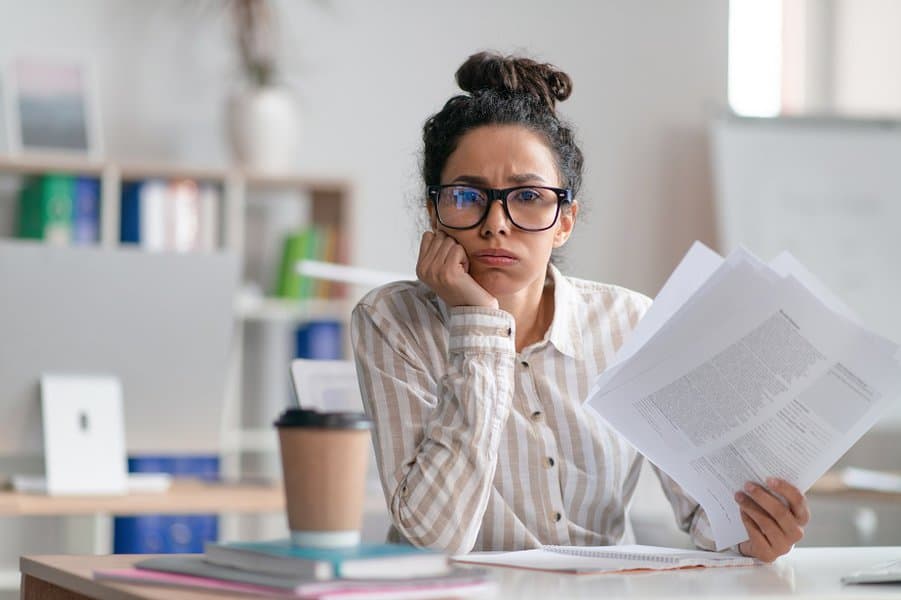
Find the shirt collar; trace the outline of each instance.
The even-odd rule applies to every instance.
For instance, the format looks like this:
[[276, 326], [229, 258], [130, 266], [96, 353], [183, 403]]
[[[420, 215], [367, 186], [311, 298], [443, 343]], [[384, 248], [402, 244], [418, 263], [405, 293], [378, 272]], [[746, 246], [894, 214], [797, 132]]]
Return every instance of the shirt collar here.
[[548, 269], [549, 277], [553, 280], [555, 305], [553, 318], [546, 338], [563, 354], [578, 360], [582, 358], [582, 346], [581, 326], [576, 302], [578, 297], [571, 283], [552, 263]]
[[[582, 343], [581, 326], [578, 320], [579, 315], [576, 303], [578, 297], [571, 282], [551, 263], [548, 267], [548, 275], [554, 286], [554, 316], [544, 339], [550, 342], [563, 354], [578, 360], [582, 358]], [[440, 313], [444, 323], [449, 323], [449, 309], [445, 302], [433, 292], [429, 290], [431, 296]]]

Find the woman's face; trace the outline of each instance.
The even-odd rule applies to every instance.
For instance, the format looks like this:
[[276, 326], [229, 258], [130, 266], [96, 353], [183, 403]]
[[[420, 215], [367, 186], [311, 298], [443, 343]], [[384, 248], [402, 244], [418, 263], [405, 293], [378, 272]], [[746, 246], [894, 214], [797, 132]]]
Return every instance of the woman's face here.
[[[546, 270], [552, 250], [563, 245], [572, 231], [577, 208], [575, 203], [568, 207], [564, 205], [554, 226], [544, 231], [525, 231], [510, 223], [500, 201], [493, 201], [487, 216], [478, 226], [463, 230], [445, 228], [437, 220], [433, 205], [429, 205], [432, 227], [446, 233], [462, 245], [468, 257], [470, 274], [483, 288], [496, 297], [512, 295], [530, 286], [543, 287]], [[455, 151], [450, 155], [442, 173], [441, 184], [469, 184], [474, 186], [500, 189], [526, 185], [561, 187], [554, 156], [541, 137], [526, 127], [515, 125], [487, 125], [471, 130], [462, 136]]]

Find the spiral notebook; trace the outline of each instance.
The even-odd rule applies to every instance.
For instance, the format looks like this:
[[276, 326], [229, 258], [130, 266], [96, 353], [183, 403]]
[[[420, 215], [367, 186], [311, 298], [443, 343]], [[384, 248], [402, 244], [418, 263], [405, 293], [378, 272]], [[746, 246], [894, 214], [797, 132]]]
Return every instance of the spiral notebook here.
[[583, 547], [575, 546], [545, 546], [539, 549], [510, 552], [478, 552], [453, 557], [455, 562], [575, 574], [589, 574], [710, 567], [752, 566], [759, 563], [755, 559], [728, 552], [712, 552], [640, 545]]

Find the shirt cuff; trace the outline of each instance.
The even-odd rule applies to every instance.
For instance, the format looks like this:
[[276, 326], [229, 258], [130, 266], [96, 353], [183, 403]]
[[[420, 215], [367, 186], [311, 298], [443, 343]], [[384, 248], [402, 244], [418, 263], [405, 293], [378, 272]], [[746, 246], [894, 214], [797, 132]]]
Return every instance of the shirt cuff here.
[[449, 352], [494, 352], [515, 354], [515, 323], [512, 315], [504, 310], [471, 306], [458, 306], [450, 309], [449, 335]]

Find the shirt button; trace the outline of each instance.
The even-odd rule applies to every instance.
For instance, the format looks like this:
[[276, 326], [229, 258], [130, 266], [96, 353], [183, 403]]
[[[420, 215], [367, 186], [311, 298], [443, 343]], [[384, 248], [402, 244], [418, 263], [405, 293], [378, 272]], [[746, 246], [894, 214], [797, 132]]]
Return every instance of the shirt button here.
[[532, 413], [530, 417], [533, 422], [537, 422], [541, 421], [543, 417], [543, 413], [541, 411], [537, 410]]
[[553, 519], [555, 522], [559, 522], [562, 518], [562, 514], [559, 512], [555, 512], [553, 515]]
[[512, 334], [512, 328], [508, 328], [507, 331], [507, 336], [513, 335]]
[[555, 461], [553, 457], [547, 457], [547, 464], [549, 468], [554, 466], [555, 465]]

